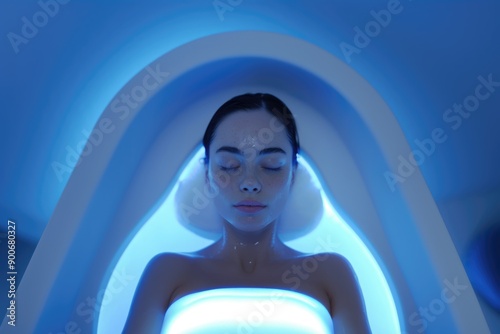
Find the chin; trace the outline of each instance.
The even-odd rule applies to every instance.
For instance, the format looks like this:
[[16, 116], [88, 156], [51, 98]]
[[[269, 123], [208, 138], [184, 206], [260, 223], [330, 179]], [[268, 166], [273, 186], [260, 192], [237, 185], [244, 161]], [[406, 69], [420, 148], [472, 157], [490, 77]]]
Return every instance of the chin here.
[[254, 221], [239, 221], [231, 223], [232, 226], [237, 229], [244, 232], [257, 232], [263, 230], [271, 224], [269, 223], [265, 223]]

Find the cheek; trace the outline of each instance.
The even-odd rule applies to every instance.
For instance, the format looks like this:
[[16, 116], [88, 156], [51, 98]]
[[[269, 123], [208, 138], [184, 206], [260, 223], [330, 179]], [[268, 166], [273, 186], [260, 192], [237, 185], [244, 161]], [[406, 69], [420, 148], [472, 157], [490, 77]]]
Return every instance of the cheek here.
[[209, 179], [210, 185], [217, 187], [219, 190], [223, 190], [227, 188], [231, 183], [231, 178], [229, 174], [223, 171], [217, 170], [219, 171], [215, 171], [212, 169], [209, 174]]
[[273, 194], [275, 198], [275, 203], [281, 203], [285, 201], [288, 197], [291, 190], [291, 178], [286, 176], [277, 177], [271, 178], [266, 182], [265, 187], [267, 191]]
[[280, 173], [278, 174], [274, 174], [276, 175], [270, 174], [264, 175], [263, 179], [266, 185], [275, 189], [287, 188], [290, 186], [291, 182], [291, 174], [287, 173]]

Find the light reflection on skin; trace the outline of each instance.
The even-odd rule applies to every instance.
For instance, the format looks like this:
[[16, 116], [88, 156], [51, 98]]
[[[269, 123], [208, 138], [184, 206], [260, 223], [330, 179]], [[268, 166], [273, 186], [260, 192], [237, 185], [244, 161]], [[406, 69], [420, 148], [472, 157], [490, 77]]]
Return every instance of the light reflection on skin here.
[[[258, 135], [259, 130], [268, 126], [273, 116], [264, 110], [246, 112], [245, 111], [237, 112], [227, 116], [219, 125], [210, 148], [210, 157], [207, 177], [212, 186], [217, 185], [220, 190], [219, 195], [214, 199], [214, 203], [219, 213], [226, 221], [242, 231], [255, 231], [260, 230], [277, 219], [283, 210], [291, 189], [295, 169], [292, 165], [292, 147], [287, 136], [284, 131], [275, 134], [270, 142], [261, 150], [257, 149], [259, 141]], [[244, 214], [235, 209], [234, 204], [244, 200], [252, 200], [265, 204], [266, 208], [253, 215]], [[218, 171], [225, 171], [229, 177], [229, 183], [223, 187], [217, 183], [218, 178], [214, 177]], [[257, 154], [244, 154], [255, 150]]]
[[[227, 287], [272, 287], [280, 289], [295, 290], [286, 276], [287, 270], [297, 267], [313, 255], [299, 252], [285, 245], [277, 235], [279, 219], [290, 196], [297, 167], [293, 156], [294, 148], [286, 131], [275, 132], [263, 142], [259, 137], [263, 129], [267, 129], [275, 118], [267, 109], [236, 110], [222, 119], [216, 128], [208, 147], [208, 157], [205, 161], [205, 176], [207, 185], [218, 190], [213, 202], [223, 224], [222, 237], [211, 245], [196, 252], [185, 254], [166, 253], [156, 257], [148, 265], [139, 285], [126, 328], [126, 333], [133, 333], [146, 328], [161, 328], [161, 316], [176, 300], [194, 292]], [[336, 314], [335, 332], [344, 327], [357, 333], [369, 333], [361, 295], [352, 269], [345, 259], [330, 253], [321, 257], [322, 265], [315, 265], [302, 280], [297, 292], [308, 295], [319, 301], [331, 315]], [[250, 209], [258, 205], [260, 209]], [[166, 301], [161, 296], [168, 296]], [[175, 271], [168, 270], [175, 267]]]
[[[267, 110], [240, 111], [230, 114], [217, 127], [210, 149], [210, 159], [206, 167], [206, 180], [210, 186], [219, 188], [219, 194], [214, 199], [215, 208], [223, 220], [223, 237], [203, 253], [208, 256], [235, 260], [240, 265], [252, 262], [254, 266], [294, 253], [276, 237], [276, 225], [288, 199], [293, 182], [296, 167], [292, 163], [292, 146], [285, 131], [278, 132], [263, 146], [259, 139], [259, 131], [267, 127], [274, 117]], [[250, 201], [264, 208], [252, 212], [246, 212], [236, 206], [241, 203], [245, 204]], [[217, 175], [221, 172], [226, 173], [228, 178], [221, 184]]]

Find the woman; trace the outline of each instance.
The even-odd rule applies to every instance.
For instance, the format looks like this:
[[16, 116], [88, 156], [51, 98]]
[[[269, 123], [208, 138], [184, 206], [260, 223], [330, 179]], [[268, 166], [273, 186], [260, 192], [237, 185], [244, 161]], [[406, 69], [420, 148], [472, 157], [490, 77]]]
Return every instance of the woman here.
[[[214, 115], [207, 128], [203, 140], [205, 151], [205, 176], [207, 184], [219, 192], [214, 198], [214, 204], [223, 222], [223, 233], [220, 239], [208, 247], [196, 252], [187, 254], [161, 254], [152, 259], [139, 282], [125, 328], [125, 333], [160, 333], [167, 309], [180, 298], [201, 291], [232, 287], [252, 287], [290, 290], [311, 297], [324, 307], [333, 320], [333, 325], [336, 333], [370, 333], [358, 284], [351, 267], [343, 257], [332, 253], [304, 254], [294, 250], [284, 244], [277, 235], [277, 225], [294, 182], [299, 144], [296, 126], [293, 116], [283, 102], [269, 94], [245, 94], [233, 98], [221, 106]], [[314, 270], [300, 271], [305, 261], [315, 261]], [[290, 276], [291, 270], [296, 274], [292, 280]]]

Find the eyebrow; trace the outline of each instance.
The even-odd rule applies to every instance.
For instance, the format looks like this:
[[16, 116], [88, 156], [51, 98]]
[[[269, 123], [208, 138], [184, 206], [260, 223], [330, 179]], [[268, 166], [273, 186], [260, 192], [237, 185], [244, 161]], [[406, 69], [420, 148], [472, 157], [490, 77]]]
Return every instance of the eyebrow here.
[[[242, 151], [235, 147], [227, 146], [221, 146], [216, 152], [216, 153], [223, 152], [227, 152], [236, 154], [240, 155], [244, 155]], [[278, 147], [269, 147], [271, 148], [266, 148], [260, 151], [258, 155], [262, 155], [274, 153], [279, 153], [286, 154], [286, 152], [282, 149]]]

